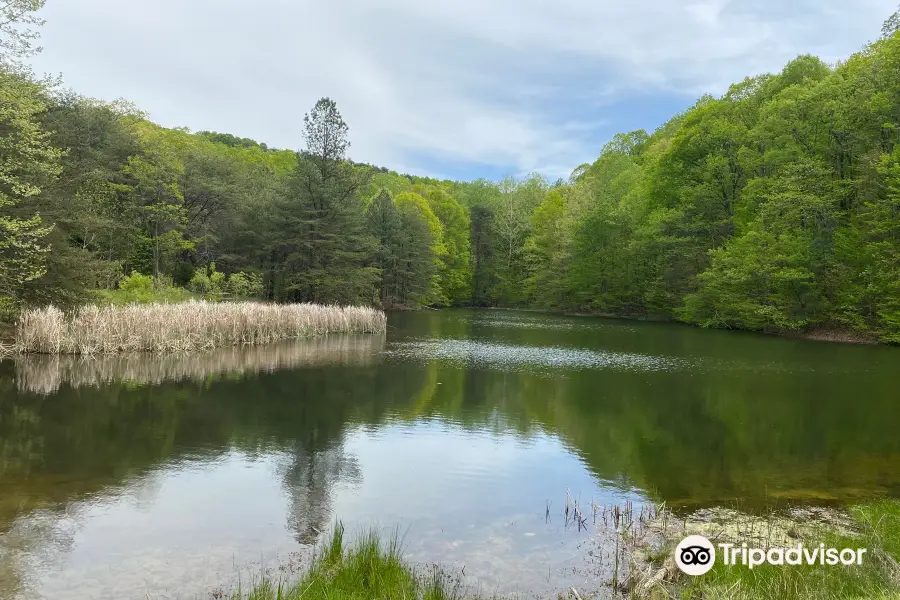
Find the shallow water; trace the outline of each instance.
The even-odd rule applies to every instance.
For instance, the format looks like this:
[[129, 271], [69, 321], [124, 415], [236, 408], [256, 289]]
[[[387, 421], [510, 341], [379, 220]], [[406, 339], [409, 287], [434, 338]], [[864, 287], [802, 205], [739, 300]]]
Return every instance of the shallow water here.
[[352, 532], [373, 526], [403, 534], [407, 558], [422, 565], [438, 561], [464, 571], [468, 582], [487, 592], [540, 594], [573, 585], [590, 590], [607, 577], [601, 534], [565, 526], [563, 511], [567, 490], [585, 506], [663, 500], [682, 509], [737, 504], [745, 508], [846, 502], [900, 493], [900, 349], [848, 346], [665, 325], [507, 311], [459, 311], [390, 315], [388, 335], [333, 337], [261, 348], [225, 350], [192, 357], [25, 358], [0, 364], [0, 598], [203, 598], [267, 567], [292, 566], [337, 518]]

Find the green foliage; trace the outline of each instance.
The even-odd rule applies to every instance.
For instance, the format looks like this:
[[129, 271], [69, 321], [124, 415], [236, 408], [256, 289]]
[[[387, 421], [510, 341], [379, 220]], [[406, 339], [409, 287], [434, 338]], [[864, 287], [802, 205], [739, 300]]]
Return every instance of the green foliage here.
[[543, 200], [548, 188], [546, 180], [536, 174], [519, 181], [508, 177], [499, 184], [500, 195], [489, 207], [492, 213], [492, 233], [495, 237], [496, 262], [494, 270], [497, 282], [491, 294], [493, 300], [499, 304], [518, 306], [527, 301], [522, 283], [527, 277], [527, 254], [525, 246], [530, 233], [531, 220], [530, 216]]
[[212, 271], [212, 275], [217, 277], [215, 283], [209, 273], [209, 269], [205, 268], [197, 269], [188, 284], [188, 289], [193, 292], [203, 297], [220, 297], [222, 292], [222, 284], [220, 276], [223, 274], [215, 272], [214, 263], [211, 267]]
[[249, 138], [239, 138], [231, 134], [205, 131], [201, 131], [196, 134], [199, 137], [207, 139], [215, 143], [231, 147], [244, 148], [258, 148], [268, 152], [268, 146], [265, 144], [261, 144]]
[[892, 37], [896, 32], [900, 31], [900, 10], [893, 13], [884, 23], [881, 31], [883, 40], [884, 39]]
[[129, 275], [124, 277], [119, 283], [119, 290], [125, 298], [131, 298], [136, 302], [143, 300], [148, 302], [152, 298], [153, 290], [153, 277], [143, 275], [138, 272], [133, 272]]
[[489, 208], [482, 206], [475, 206], [471, 208], [470, 229], [470, 251], [472, 270], [472, 294], [471, 301], [474, 306], [490, 306], [493, 302], [493, 290], [497, 283], [496, 269], [497, 263], [495, 241], [493, 233], [493, 214]]
[[32, 200], [41, 193], [43, 185], [60, 172], [58, 163], [61, 153], [48, 142], [49, 134], [42, 128], [38, 117], [47, 107], [42, 87], [24, 76], [7, 71], [0, 63], [0, 296], [18, 304], [24, 299], [24, 285], [41, 277], [46, 273], [46, 263], [49, 250], [46, 239], [52, 230], [30, 205]]
[[405, 192], [393, 198], [403, 223], [412, 223], [421, 222], [427, 227], [427, 234], [418, 233], [416, 238], [421, 239], [426, 237], [430, 240], [429, 251], [424, 256], [430, 259], [431, 265], [428, 270], [431, 274], [428, 288], [422, 300], [422, 304], [435, 305], [447, 305], [449, 301], [442, 288], [441, 281], [441, 270], [445, 268], [448, 255], [447, 247], [444, 243], [444, 234], [441, 222], [425, 198], [415, 192]]
[[173, 146], [167, 138], [169, 134], [154, 127], [139, 124], [138, 130], [142, 154], [130, 157], [123, 171], [129, 179], [130, 190], [148, 247], [152, 250], [151, 268], [154, 276], [158, 276], [166, 269], [172, 267], [177, 252], [190, 248], [191, 244], [184, 239], [184, 231], [188, 218], [181, 181], [184, 175], [184, 165]]
[[3, 296], [0, 296], [0, 324], [11, 325], [15, 323], [16, 318], [19, 313], [19, 308], [16, 302], [11, 298]]
[[226, 295], [232, 298], [246, 298], [261, 297], [263, 293], [263, 284], [262, 279], [258, 274], [239, 272], [228, 275], [216, 270], [216, 264], [212, 263], [207, 267], [201, 267], [195, 271], [187, 286], [190, 291], [206, 300], [215, 301], [222, 300]]
[[568, 258], [565, 228], [566, 203], [563, 196], [558, 190], [551, 190], [531, 217], [531, 235], [526, 244], [526, 249], [529, 253], [532, 264], [531, 275], [526, 282], [527, 293], [532, 302], [540, 306], [551, 307], [564, 303], [567, 295], [566, 284]]
[[380, 270], [379, 295], [382, 306], [386, 308], [416, 308], [429, 302], [433, 287], [436, 263], [433, 231], [415, 203], [396, 205], [387, 190], [382, 190], [367, 207], [367, 222], [369, 230], [377, 242], [375, 265]]
[[225, 287], [225, 292], [234, 298], [258, 298], [262, 297], [264, 291], [262, 278], [259, 274], [253, 273], [238, 272], [229, 275]]
[[[362, 303], [411, 308], [426, 306], [526, 306], [680, 320], [703, 326], [782, 331], [814, 326], [848, 328], [900, 344], [900, 232], [897, 227], [900, 192], [900, 46], [895, 15], [886, 21], [883, 38], [833, 68], [808, 54], [792, 60], [780, 72], [745, 78], [718, 98], [706, 96], [650, 134], [642, 130], [615, 135], [594, 162], [576, 167], [568, 181], [549, 182], [538, 174], [499, 181], [452, 182], [400, 174], [348, 159], [349, 129], [332, 98], [321, 98], [303, 120], [304, 151], [282, 151], [232, 134], [159, 128], [125, 102], [106, 104], [48, 90], [20, 67], [0, 69], [0, 159], [0, 295], [16, 306], [47, 303], [73, 305], [83, 301], [87, 290], [113, 288], [120, 273], [134, 270], [175, 281], [206, 297], [257, 296], [284, 302]], [[11, 3], [27, 29], [40, 0], [18, 0]], [[15, 37], [5, 25], [0, 35], [21, 57], [30, 52], [29, 38]], [[221, 272], [194, 268], [215, 263]]]
[[457, 305], [467, 304], [471, 297], [471, 276], [469, 250], [469, 218], [462, 206], [451, 195], [441, 188], [431, 187], [424, 192], [429, 206], [440, 222], [441, 228], [441, 238], [446, 252], [440, 256], [439, 278], [441, 290], [441, 298], [450, 304]]
[[284, 195], [277, 199], [272, 207], [272, 218], [268, 220], [269, 234], [264, 237], [270, 294], [277, 300], [349, 304], [372, 303], [378, 270], [370, 265], [374, 242], [364, 229], [365, 215], [363, 202], [358, 193], [363, 183], [360, 176], [346, 160], [344, 153], [349, 145], [347, 138], [348, 128], [333, 102], [325, 97], [304, 117], [305, 133], [308, 151], [297, 158], [297, 166], [287, 182]]
[[134, 271], [132, 273], [120, 279], [117, 290], [98, 290], [94, 293], [100, 299], [111, 304], [120, 305], [133, 304], [148, 304], [156, 302], [167, 302], [172, 303], [181, 302], [194, 297], [184, 289], [173, 286], [170, 280], [163, 277], [157, 278]]
[[[594, 164], [580, 166], [559, 190], [565, 202], [544, 203], [532, 214], [527, 245], [529, 276], [508, 275], [499, 263], [493, 295], [502, 303], [515, 303], [503, 278], [526, 282], [531, 304], [680, 319], [700, 325], [780, 331], [815, 325], [875, 332], [886, 342], [900, 342], [900, 315], [897, 235], [898, 157], [896, 149], [900, 134], [900, 37], [890, 35], [833, 69], [811, 55], [798, 57], [776, 75], [761, 75], [733, 85], [722, 98], [705, 97], [650, 136], [640, 132], [616, 136]], [[520, 219], [528, 210], [514, 208], [514, 186], [502, 183], [491, 224], [510, 264], [515, 264], [517, 243], [509, 243], [526, 229]]]
[[44, 24], [44, 20], [33, 14], [44, 6], [46, 0], [7, 0], [0, 5], [0, 68], [12, 65], [18, 65], [21, 60], [40, 51], [34, 44], [40, 33], [30, 27], [39, 27]]
[[832, 242], [837, 225], [837, 208], [834, 190], [826, 170], [817, 164], [797, 163], [786, 168], [786, 174], [769, 183], [767, 193], [758, 199], [757, 217], [748, 225], [746, 233], [734, 238], [724, 247], [711, 250], [711, 267], [698, 276], [699, 291], [686, 297], [681, 314], [685, 319], [707, 326], [723, 326], [750, 329], [797, 329], [807, 324], [823, 310], [823, 291], [817, 286], [828, 277], [825, 268], [832, 253]]

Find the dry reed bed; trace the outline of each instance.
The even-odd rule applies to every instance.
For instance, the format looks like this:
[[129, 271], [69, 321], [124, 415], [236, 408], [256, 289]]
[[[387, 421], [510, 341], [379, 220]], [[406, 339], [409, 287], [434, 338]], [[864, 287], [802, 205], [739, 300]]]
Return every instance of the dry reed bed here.
[[168, 381], [204, 381], [223, 374], [241, 376], [292, 368], [337, 365], [367, 366], [375, 363], [384, 344], [384, 335], [341, 335], [299, 340], [291, 340], [263, 346], [233, 346], [200, 353], [176, 354], [121, 353], [89, 356], [81, 355], [20, 355], [15, 357], [17, 387], [20, 391], [45, 395], [55, 393], [65, 384], [73, 388], [96, 387], [116, 381], [126, 381], [144, 385], [155, 385]]
[[53, 306], [24, 311], [19, 319], [16, 334], [16, 351], [23, 353], [92, 355], [126, 352], [154, 352], [158, 353], [189, 352], [229, 346], [261, 345], [287, 339], [305, 338], [333, 333], [380, 333], [386, 330], [386, 315], [381, 311], [364, 307], [347, 307], [298, 304], [283, 305], [254, 302], [209, 303], [201, 301], [191, 301], [182, 303], [98, 307], [90, 304], [68, 314]]

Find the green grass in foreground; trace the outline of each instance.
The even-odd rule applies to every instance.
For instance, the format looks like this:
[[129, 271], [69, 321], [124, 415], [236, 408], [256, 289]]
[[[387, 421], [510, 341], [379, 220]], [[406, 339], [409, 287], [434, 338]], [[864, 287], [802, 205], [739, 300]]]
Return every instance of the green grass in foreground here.
[[[653, 600], [666, 598], [740, 600], [839, 600], [900, 599], [900, 501], [885, 501], [853, 507], [851, 513], [862, 529], [859, 536], [824, 529], [801, 541], [808, 549], [825, 542], [826, 547], [868, 548], [861, 566], [792, 566], [726, 567], [720, 562], [706, 575], [694, 578], [682, 576], [671, 589], [655, 589], [650, 596]], [[247, 592], [238, 590], [230, 600], [457, 600], [476, 598], [465, 590], [460, 579], [437, 569], [423, 576], [402, 560], [400, 545], [395, 535], [388, 543], [382, 543], [377, 533], [371, 532], [349, 547], [345, 545], [343, 527], [337, 525], [331, 537], [313, 558], [308, 569], [299, 581], [288, 586], [264, 579]]]
[[461, 580], [447, 575], [438, 568], [426, 576], [419, 575], [402, 559], [400, 545], [396, 535], [386, 544], [382, 543], [377, 533], [371, 532], [363, 536], [350, 547], [345, 547], [343, 526], [337, 525], [329, 541], [313, 557], [309, 568], [299, 581], [289, 586], [263, 579], [248, 593], [239, 591], [232, 596], [232, 600], [320, 600], [457, 600], [466, 597]]
[[679, 591], [681, 599], [774, 600], [805, 600], [900, 599], [900, 571], [896, 562], [900, 557], [900, 501], [884, 501], [854, 507], [850, 513], [861, 526], [862, 534], [858, 538], [823, 529], [815, 538], [802, 540], [805, 547], [812, 548], [824, 541], [826, 547], [845, 548], [868, 548], [861, 566], [776, 566], [764, 565], [751, 569], [743, 566], [727, 567], [717, 560], [716, 566], [706, 575], [682, 581], [683, 586]]

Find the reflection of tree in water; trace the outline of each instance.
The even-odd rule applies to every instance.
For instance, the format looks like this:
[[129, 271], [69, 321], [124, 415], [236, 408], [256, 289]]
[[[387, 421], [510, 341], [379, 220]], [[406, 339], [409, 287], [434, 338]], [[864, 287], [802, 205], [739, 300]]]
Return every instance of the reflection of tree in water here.
[[[121, 489], [133, 489], [135, 477], [185, 456], [211, 461], [225, 452], [283, 453], [288, 457], [279, 475], [289, 498], [288, 524], [300, 542], [309, 543], [331, 524], [334, 486], [358, 483], [362, 475], [355, 459], [344, 451], [348, 427], [435, 419], [457, 427], [530, 436], [548, 434], [558, 437], [599, 478], [645, 489], [671, 502], [686, 500], [706, 504], [781, 492], [795, 499], [801, 490], [883, 487], [891, 493], [900, 482], [900, 451], [893, 371], [853, 364], [868, 361], [869, 351], [804, 345], [801, 358], [789, 342], [713, 336], [676, 327], [669, 338], [646, 341], [648, 353], [678, 356], [701, 354], [738, 358], [753, 369], [719, 367], [708, 371], [651, 373], [605, 370], [572, 371], [559, 378], [509, 372], [474, 365], [458, 368], [439, 362], [381, 361], [376, 351], [338, 351], [333, 361], [316, 352], [304, 354], [315, 361], [268, 373], [273, 354], [262, 357], [236, 378], [214, 375], [236, 355], [218, 361], [160, 365], [130, 364], [128, 374], [143, 385], [120, 383], [113, 361], [94, 364], [101, 369], [86, 371], [77, 365], [56, 366], [47, 373], [35, 362], [20, 381], [12, 363], [0, 364], [0, 549], [14, 546], [9, 530], [45, 510], [63, 522], [65, 508], [91, 497], [108, 498]], [[395, 324], [415, 318], [408, 330], [398, 325], [393, 334], [467, 339], [464, 320], [431, 312], [396, 317]], [[503, 344], [529, 346], [597, 343], [592, 336], [576, 329], [550, 341], [547, 332], [520, 328], [503, 331]], [[604, 333], [604, 345], [632, 352], [633, 334]], [[54, 535], [36, 536], [31, 548], [55, 546]], [[837, 364], [856, 375], [829, 375], [824, 366]], [[786, 365], [786, 371], [758, 371], [757, 365]], [[9, 572], [8, 561], [0, 560], [0, 573]], [[181, 373], [177, 383], [166, 379], [169, 373]], [[819, 370], [802, 371], [805, 364], [815, 364]], [[707, 347], [721, 338], [725, 347]]]
[[308, 539], [308, 532], [327, 521], [331, 488], [337, 480], [358, 481], [359, 470], [352, 459], [343, 455], [341, 431], [354, 414], [354, 403], [371, 380], [383, 339], [373, 335], [364, 339], [333, 336], [327, 340], [313, 340], [290, 347], [265, 347], [256, 352], [233, 352], [174, 361], [172, 357], [142, 363], [117, 357], [106, 360], [74, 362], [38, 360], [0, 361], [0, 597], [9, 597], [42, 562], [67, 553], [78, 525], [69, 514], [93, 502], [144, 489], [144, 475], [185, 458], [210, 462], [234, 450], [252, 455], [287, 452], [294, 456], [283, 475], [294, 506], [289, 519], [300, 539]]
[[337, 440], [324, 449], [311, 451], [296, 447], [293, 452], [293, 459], [284, 474], [284, 484], [291, 498], [288, 519], [288, 525], [295, 533], [298, 542], [302, 544], [314, 544], [319, 534], [329, 526], [331, 518], [331, 498], [335, 485], [339, 482], [358, 485], [362, 480], [362, 474], [356, 457], [345, 453], [342, 440]]
[[[355, 485], [361, 482], [363, 476], [356, 457], [345, 452], [345, 438], [348, 426], [361, 423], [380, 423], [395, 400], [408, 398], [422, 388], [423, 373], [418, 369], [381, 365], [378, 369], [356, 370], [353, 374], [324, 370], [287, 374], [283, 377], [267, 379], [262, 383], [266, 388], [256, 390], [256, 396], [281, 398], [277, 410], [282, 418], [275, 418], [280, 437], [291, 441], [283, 449], [292, 456], [283, 474], [285, 488], [290, 495], [288, 522], [299, 543], [310, 544], [331, 525], [333, 491], [337, 484]], [[267, 417], [272, 418], [276, 412], [269, 412]]]

